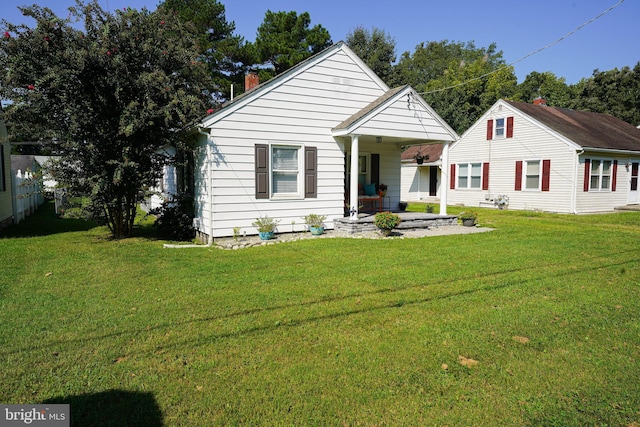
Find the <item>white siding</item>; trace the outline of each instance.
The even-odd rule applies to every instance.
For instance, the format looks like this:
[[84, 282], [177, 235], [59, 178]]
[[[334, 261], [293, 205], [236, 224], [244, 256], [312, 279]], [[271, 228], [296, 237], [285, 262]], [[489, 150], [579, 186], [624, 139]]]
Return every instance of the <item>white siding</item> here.
[[[502, 111], [497, 111], [496, 105], [484, 116], [456, 143], [451, 146], [449, 157], [449, 164], [489, 162], [489, 190], [473, 189], [450, 189], [450, 182], [445, 183], [448, 189], [448, 203], [470, 206], [488, 206], [493, 204], [488, 201], [499, 195], [509, 196], [509, 209], [538, 210], [572, 213], [572, 197], [575, 179], [575, 152], [569, 145], [515, 111], [502, 104]], [[532, 190], [515, 191], [515, 174], [516, 162], [525, 160], [551, 160], [549, 191]], [[488, 119], [503, 118], [514, 116], [513, 138], [486, 140], [486, 124]]]
[[[213, 124], [208, 149], [202, 146], [198, 158], [196, 185], [196, 218], [201, 232], [210, 236], [212, 225], [214, 237], [231, 236], [235, 227], [247, 234], [256, 234], [257, 230], [250, 224], [259, 216], [267, 215], [280, 221], [278, 232], [303, 231], [304, 227], [303, 217], [311, 212], [329, 216], [325, 224], [331, 229], [333, 219], [344, 216], [344, 150], [332, 136], [331, 129], [346, 118], [358, 111], [383, 94], [388, 89], [362, 70], [359, 64], [341, 49], [332, 54], [320, 59], [318, 63], [287, 80], [252, 98]], [[318, 197], [280, 200], [255, 199], [254, 144], [292, 144], [317, 148]], [[399, 199], [399, 150], [393, 148], [397, 153], [396, 186], [395, 204]], [[388, 173], [396, 165], [385, 161], [380, 174]]]
[[403, 164], [401, 170], [401, 201], [420, 201], [435, 202], [439, 200], [443, 184], [440, 166], [436, 166], [437, 174], [437, 183], [436, 196], [429, 196], [431, 166], [427, 165], [418, 167], [414, 162], [407, 164]]
[[420, 103], [416, 102], [411, 103], [409, 109], [407, 105], [406, 97], [402, 97], [386, 108], [380, 113], [375, 116], [358, 127], [358, 132], [364, 134], [413, 139], [419, 140], [428, 139], [439, 141], [453, 141], [452, 137], [440, 123], [437, 119], [430, 114]]
[[[612, 211], [617, 206], [622, 206], [627, 204], [627, 199], [630, 188], [630, 184], [631, 172], [626, 170], [625, 163], [633, 161], [638, 162], [638, 158], [632, 159], [628, 157], [614, 156], [608, 156], [600, 154], [592, 154], [584, 153], [580, 158], [576, 191], [577, 209], [578, 213], [587, 213]], [[584, 184], [585, 162], [587, 158], [591, 160], [618, 160], [616, 183], [616, 191], [584, 191]]]

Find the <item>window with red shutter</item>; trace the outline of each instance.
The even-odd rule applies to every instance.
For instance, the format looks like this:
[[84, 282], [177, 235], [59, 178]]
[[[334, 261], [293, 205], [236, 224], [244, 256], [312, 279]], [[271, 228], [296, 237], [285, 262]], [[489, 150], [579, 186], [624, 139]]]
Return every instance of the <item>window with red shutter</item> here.
[[487, 121], [486, 138], [488, 140], [494, 139], [493, 138], [493, 119], [492, 121], [491, 119]]
[[455, 189], [456, 175], [456, 166], [455, 164], [451, 164], [450, 167], [450, 189]]
[[506, 130], [506, 137], [508, 138], [512, 138], [513, 136], [514, 117], [512, 115], [511, 117], [507, 117]]
[[516, 161], [515, 170], [515, 191], [521, 191], [522, 189], [522, 178], [523, 162], [521, 161]]
[[589, 190], [590, 176], [590, 167], [591, 169], [590, 159], [585, 159], [584, 170], [584, 171], [583, 192], [588, 192]]
[[550, 183], [550, 160], [543, 160], [542, 167], [542, 191], [549, 191]]
[[482, 190], [488, 190], [489, 188], [489, 163], [487, 162], [482, 164]]

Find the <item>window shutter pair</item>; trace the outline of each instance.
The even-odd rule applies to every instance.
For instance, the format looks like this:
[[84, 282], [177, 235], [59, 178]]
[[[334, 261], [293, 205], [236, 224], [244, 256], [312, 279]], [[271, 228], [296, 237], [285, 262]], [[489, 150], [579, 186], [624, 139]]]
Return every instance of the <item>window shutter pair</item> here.
[[[490, 163], [486, 162], [482, 164], [482, 190], [488, 190], [489, 186], [489, 164]], [[450, 164], [450, 189], [455, 189], [456, 179], [456, 164]]]
[[[269, 185], [269, 145], [265, 144], [255, 144], [255, 195], [256, 199], [269, 199], [270, 194]], [[304, 172], [305, 198], [317, 198], [317, 147], [305, 147], [304, 154]]]
[[[550, 187], [550, 160], [542, 160], [542, 176], [541, 191], [549, 191]], [[523, 165], [523, 161], [516, 161], [515, 176], [515, 182], [514, 191], [522, 191], [522, 181]]]
[[[511, 116], [506, 118], [506, 138], [512, 138], [513, 136], [514, 118], [515, 117]], [[493, 132], [494, 122], [491, 118], [487, 121], [486, 140], [493, 140]]]
[[[590, 180], [591, 160], [587, 158], [585, 161], [585, 165], [583, 187], [583, 192], [589, 192]], [[611, 191], [616, 191], [617, 183], [617, 178], [618, 160], [613, 160], [613, 167], [611, 180]]]

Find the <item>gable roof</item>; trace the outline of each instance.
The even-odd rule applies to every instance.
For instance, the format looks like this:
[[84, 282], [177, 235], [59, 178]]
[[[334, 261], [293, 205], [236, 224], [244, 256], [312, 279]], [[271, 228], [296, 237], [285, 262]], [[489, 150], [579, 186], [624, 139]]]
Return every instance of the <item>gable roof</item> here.
[[332, 130], [335, 131], [347, 129], [374, 111], [380, 106], [393, 97], [408, 86], [407, 85], [401, 86], [389, 90], [384, 94], [359, 111], [354, 114], [339, 124]]
[[205, 117], [200, 122], [203, 127], [209, 127], [214, 123], [256, 98], [268, 92], [299, 74], [315, 64], [336, 53], [342, 51], [352, 58], [363, 70], [373, 80], [384, 90], [388, 90], [388, 86], [368, 66], [349, 48], [345, 42], [340, 41], [318, 53], [309, 57], [282, 73], [237, 96], [232, 100], [225, 102], [220, 109]]
[[[342, 136], [360, 132], [369, 133], [373, 132], [378, 136], [386, 136], [416, 141], [421, 140], [448, 141], [454, 141], [458, 139], [458, 135], [408, 84], [389, 90], [357, 112], [332, 129], [333, 136]], [[411, 117], [408, 121], [400, 121], [402, 117]], [[403, 97], [407, 97], [406, 102]]]
[[617, 118], [607, 114], [595, 113], [541, 105], [536, 105], [523, 102], [505, 100], [504, 102], [570, 140], [584, 149], [595, 149], [633, 151], [640, 151], [640, 129]]

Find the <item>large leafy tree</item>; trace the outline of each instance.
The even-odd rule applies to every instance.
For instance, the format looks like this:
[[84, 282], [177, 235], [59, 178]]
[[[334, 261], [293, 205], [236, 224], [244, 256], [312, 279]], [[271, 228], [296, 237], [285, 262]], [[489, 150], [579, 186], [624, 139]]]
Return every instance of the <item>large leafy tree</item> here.
[[605, 71], [595, 70], [590, 78], [582, 80], [572, 88], [577, 94], [570, 104], [571, 108], [610, 114], [636, 126], [640, 124], [640, 62], [633, 68], [627, 67]]
[[438, 113], [445, 120], [459, 133], [463, 133], [472, 124], [494, 103], [500, 98], [511, 97], [516, 93], [517, 81], [513, 68], [505, 65], [501, 52], [492, 44], [486, 48], [477, 48], [473, 42], [452, 42], [445, 41], [422, 43], [417, 46], [414, 53], [404, 52], [396, 68], [397, 83], [407, 83], [412, 85]]
[[309, 13], [305, 12], [299, 15], [295, 11], [287, 12], [273, 12], [268, 10], [262, 23], [258, 29], [255, 45], [255, 53], [259, 63], [271, 66], [275, 74], [280, 74], [308, 57], [323, 50], [332, 44], [329, 32], [319, 24], [310, 28], [311, 20]]
[[569, 104], [572, 97], [570, 87], [566, 84], [565, 79], [556, 77], [554, 73], [546, 71], [542, 73], [534, 71], [527, 75], [524, 81], [518, 85], [518, 98], [525, 102], [530, 102], [539, 97], [545, 99], [547, 105], [566, 108]]
[[[155, 185], [167, 160], [160, 152], [166, 144], [179, 142], [175, 135], [205, 112], [211, 103], [210, 75], [202, 63], [194, 34], [175, 15], [161, 8], [156, 11], [127, 9], [108, 14], [95, 1], [85, 4], [80, 2], [70, 10], [70, 17], [62, 20], [50, 10], [36, 5], [21, 9], [24, 15], [36, 20], [35, 28], [1, 21], [3, 36], [0, 42], [0, 95], [13, 103], [6, 116], [15, 132], [29, 131], [43, 138], [52, 138], [62, 159], [56, 170], [58, 180], [89, 197], [97, 215], [105, 221], [116, 238], [128, 237], [132, 231], [137, 204], [143, 195], [143, 189]], [[84, 22], [83, 29], [78, 29], [70, 22], [74, 17]]]
[[396, 59], [396, 47], [395, 40], [383, 30], [375, 27], [371, 31], [359, 25], [346, 36], [346, 44], [384, 81], [388, 83], [392, 82], [392, 76]]
[[196, 33], [197, 46], [213, 77], [215, 88], [215, 94], [219, 101], [224, 101], [230, 98], [230, 88], [233, 83], [240, 84], [247, 68], [255, 62], [254, 53], [247, 44], [242, 36], [234, 34], [235, 28], [235, 23], [226, 21], [225, 6], [216, 0], [164, 0], [159, 7], [175, 11], [185, 25], [190, 25]]

